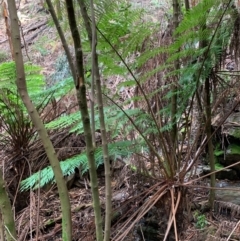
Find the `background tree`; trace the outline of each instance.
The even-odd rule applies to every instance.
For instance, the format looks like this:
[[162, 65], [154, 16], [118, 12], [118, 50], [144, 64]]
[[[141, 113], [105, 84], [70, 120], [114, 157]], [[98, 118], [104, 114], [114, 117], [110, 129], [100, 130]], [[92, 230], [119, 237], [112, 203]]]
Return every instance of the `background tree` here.
[[62, 211], [62, 226], [63, 230], [62, 232], [63, 240], [69, 241], [72, 240], [71, 212], [70, 202], [67, 189], [66, 184], [63, 177], [58, 158], [57, 159], [56, 153], [47, 133], [46, 129], [43, 124], [28, 94], [26, 83], [24, 67], [23, 59], [21, 49], [21, 41], [17, 15], [16, 4], [14, 0], [8, 0], [8, 6], [11, 23], [11, 33], [15, 58], [17, 77], [16, 83], [18, 88], [18, 90], [23, 102], [24, 103], [33, 122], [43, 143], [46, 152], [54, 172], [60, 198]]

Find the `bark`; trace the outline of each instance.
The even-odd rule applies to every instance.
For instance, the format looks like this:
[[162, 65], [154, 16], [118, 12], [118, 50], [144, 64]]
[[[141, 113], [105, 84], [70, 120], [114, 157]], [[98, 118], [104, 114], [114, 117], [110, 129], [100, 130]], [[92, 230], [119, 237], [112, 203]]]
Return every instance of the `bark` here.
[[66, 4], [68, 16], [69, 24], [71, 30], [72, 36], [74, 43], [74, 47], [75, 51], [76, 61], [77, 77], [75, 83], [79, 105], [80, 108], [83, 125], [86, 144], [86, 153], [88, 158], [89, 170], [91, 181], [91, 187], [95, 217], [96, 235], [97, 241], [103, 241], [102, 222], [99, 194], [96, 167], [94, 153], [95, 150], [92, 139], [92, 134], [90, 121], [87, 104], [86, 93], [86, 87], [84, 78], [83, 59], [83, 55], [81, 41], [75, 17], [75, 13], [73, 4], [73, 0], [66, 0]]
[[[5, 231], [7, 241], [15, 241], [17, 240], [17, 236], [16, 232], [14, 219], [11, 205], [5, 186], [6, 185], [3, 179], [2, 171], [0, 169], [0, 211], [2, 215]], [[4, 240], [4, 237], [2, 237], [3, 239], [1, 240]]]
[[70, 206], [70, 202], [67, 187], [62, 174], [59, 161], [57, 157], [56, 153], [41, 119], [28, 94], [27, 89], [24, 68], [23, 58], [21, 50], [21, 45], [20, 34], [17, 15], [16, 5], [14, 0], [8, 0], [8, 4], [11, 22], [11, 31], [16, 67], [17, 78], [16, 82], [18, 91], [29, 114], [33, 123], [37, 130], [41, 140], [42, 140], [44, 148], [53, 170], [58, 189], [61, 204], [62, 216], [62, 235], [64, 241], [71, 241], [72, 239], [71, 211]]

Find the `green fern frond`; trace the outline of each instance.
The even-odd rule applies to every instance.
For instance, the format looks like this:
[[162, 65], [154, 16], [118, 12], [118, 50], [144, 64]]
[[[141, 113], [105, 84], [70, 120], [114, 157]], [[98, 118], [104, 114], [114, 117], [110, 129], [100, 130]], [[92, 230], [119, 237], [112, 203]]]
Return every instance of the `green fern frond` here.
[[72, 114], [62, 116], [44, 125], [48, 129], [54, 130], [55, 129], [62, 129], [67, 128], [74, 125], [75, 124], [80, 122], [81, 118], [79, 111], [74, 113], [70, 113]]
[[[38, 66], [26, 63], [24, 67], [25, 69], [26, 78], [28, 90], [30, 95], [37, 91], [39, 91], [44, 86], [44, 82], [43, 75], [40, 74], [41, 68]], [[1, 64], [0, 65], [0, 89], [4, 88], [9, 89], [16, 92], [17, 91], [16, 82], [15, 84], [16, 78], [16, 70], [15, 63], [13, 62], [6, 62]]]
[[[32, 175], [26, 179], [21, 182], [20, 190], [25, 191], [31, 189], [35, 189], [39, 187], [43, 187], [45, 185], [49, 183], [54, 183], [54, 174], [52, 168], [49, 166]], [[113, 161], [119, 158], [127, 157], [141, 150], [140, 145], [135, 145], [129, 141], [122, 141], [120, 142], [112, 143], [108, 145], [109, 155]], [[60, 163], [61, 168], [64, 176], [70, 175], [75, 172], [75, 168], [79, 168], [83, 175], [89, 169], [87, 159], [86, 153], [82, 153], [66, 160], [61, 162]], [[97, 167], [103, 163], [103, 159], [102, 148], [97, 148], [95, 151], [95, 158]]]
[[[26, 109], [22, 102], [21, 98], [19, 98], [19, 97], [16, 84], [16, 70], [15, 63], [13, 62], [7, 62], [0, 64], [0, 88], [4, 93], [4, 95], [5, 101], [2, 97], [1, 101], [1, 105], [3, 108], [1, 111], [2, 114], [4, 111], [4, 106], [8, 106], [6, 101], [11, 101], [13, 105], [18, 105], [21, 110], [25, 112], [25, 114], [27, 113]], [[25, 68], [26, 80], [29, 95], [35, 104], [39, 104], [42, 100], [44, 95], [43, 92], [44, 86], [45, 84], [43, 75], [40, 73], [41, 69], [39, 66], [37, 66], [30, 64], [26, 63], [24, 67]], [[36, 101], [36, 96], [40, 97], [41, 95], [41, 98], [39, 98], [39, 102]]]
[[153, 58], [161, 54], [162, 53], [166, 52], [166, 49], [165, 49], [161, 47], [157, 47], [153, 49], [147, 49], [145, 52], [141, 53], [141, 54], [136, 60], [137, 67], [139, 68], [145, 64], [148, 60]]

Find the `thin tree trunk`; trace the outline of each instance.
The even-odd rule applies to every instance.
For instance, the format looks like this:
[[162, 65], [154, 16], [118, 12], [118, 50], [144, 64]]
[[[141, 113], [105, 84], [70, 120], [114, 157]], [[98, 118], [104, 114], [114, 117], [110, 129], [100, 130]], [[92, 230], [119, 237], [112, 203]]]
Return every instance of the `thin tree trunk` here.
[[76, 59], [77, 77], [76, 82], [76, 86], [77, 94], [83, 125], [86, 144], [86, 151], [88, 159], [89, 166], [89, 170], [91, 181], [91, 187], [93, 202], [93, 204], [95, 215], [96, 235], [97, 241], [103, 241], [102, 222], [100, 202], [98, 186], [96, 168], [94, 153], [95, 148], [94, 148], [92, 140], [92, 134], [90, 121], [87, 104], [86, 93], [86, 88], [84, 76], [83, 61], [83, 55], [81, 41], [75, 17], [75, 13], [72, 0], [66, 0], [66, 4], [69, 22], [70, 27], [74, 44]]
[[[177, 122], [176, 118], [177, 114], [177, 92], [178, 88], [177, 86], [178, 76], [176, 76], [176, 80], [174, 82], [174, 79], [172, 85], [171, 89], [172, 93], [171, 102], [171, 118], [172, 126], [171, 137], [173, 146], [173, 150], [176, 150], [177, 142]], [[179, 2], [179, 0], [173, 0], [173, 26], [175, 31], [179, 24], [180, 9]], [[173, 170], [176, 170], [177, 167], [175, 159], [176, 159], [175, 154], [171, 157], [172, 160]], [[174, 64], [174, 68], [177, 70], [181, 68], [180, 67], [179, 60], [177, 59]]]
[[[11, 205], [6, 189], [6, 185], [3, 179], [2, 171], [0, 169], [0, 211], [2, 215], [1, 215], [3, 219], [3, 223], [5, 228], [5, 232], [7, 241], [15, 241], [17, 240], [17, 236], [16, 232], [14, 219]], [[2, 237], [3, 239], [1, 240], [4, 240], [4, 237]]]
[[[57, 19], [56, 14], [52, 5], [51, 0], [46, 0], [51, 14], [56, 27], [62, 43], [68, 59], [68, 61], [71, 67], [71, 71], [73, 76], [74, 81], [77, 92], [77, 96], [79, 104], [79, 108], [81, 109], [81, 104], [82, 102], [80, 98], [81, 93], [78, 92], [80, 92], [78, 82], [76, 75], [77, 70], [75, 68], [74, 64], [72, 63], [72, 59], [67, 43], [62, 30]], [[96, 208], [98, 206], [94, 206], [94, 212], [97, 213]], [[91, 186], [97, 186], [94, 184], [92, 184], [92, 178], [91, 180]], [[96, 225], [97, 227], [101, 226], [102, 228], [102, 224], [98, 224], [98, 226]], [[99, 216], [97, 215], [95, 215], [95, 218]], [[94, 167], [94, 171], [96, 168], [97, 167]], [[99, 211], [100, 209], [100, 204], [99, 206]], [[95, 161], [94, 159], [94, 163], [95, 165]], [[91, 166], [89, 163], [89, 167]], [[82, 111], [81, 114], [82, 116]], [[83, 125], [85, 126], [84, 123]], [[87, 145], [88, 147], [88, 144]], [[93, 198], [94, 200], [94, 197]]]
[[90, 0], [91, 9], [92, 31], [92, 59], [93, 75], [96, 85], [97, 95], [97, 99], [99, 114], [101, 133], [102, 140], [103, 156], [104, 160], [105, 178], [105, 195], [106, 199], [105, 212], [105, 222], [104, 241], [110, 241], [111, 227], [112, 204], [111, 201], [112, 196], [111, 189], [111, 178], [110, 165], [108, 148], [108, 144], [105, 124], [103, 103], [102, 94], [100, 74], [98, 60], [98, 56], [96, 51], [97, 41], [97, 35], [95, 17], [95, 12], [94, 7], [93, 0]]
[[[205, 101], [206, 121], [206, 131], [208, 143], [208, 159], [209, 159], [211, 174], [212, 172], [210, 179], [210, 186], [214, 188], [215, 188], [216, 177], [214, 172], [215, 170], [214, 150], [212, 141], [211, 120], [211, 107], [210, 96], [211, 98], [210, 89], [210, 81], [208, 77], [205, 82]], [[215, 194], [215, 190], [210, 188], [209, 201], [211, 208], [215, 207], [214, 206]]]
[[[94, 71], [95, 73], [94, 68], [95, 68], [93, 64], [92, 63], [92, 68], [91, 72], [92, 76], [91, 87], [91, 101], [90, 105], [91, 113], [91, 118], [92, 136], [93, 144], [95, 145], [96, 140], [95, 137], [95, 112], [94, 108], [95, 92], [95, 86]], [[88, 15], [86, 6], [84, 1], [80, 0], [78, 0], [78, 3], [80, 7], [81, 12], [84, 22], [90, 44], [91, 49], [92, 47], [92, 36], [91, 25], [90, 20]], [[94, 61], [94, 58], [92, 58], [92, 61]], [[94, 55], [93, 51], [92, 54], [93, 55]]]
[[105, 208], [106, 212], [105, 219], [105, 223], [104, 240], [107, 241], [110, 239], [111, 223], [112, 208], [111, 199], [112, 195], [111, 190], [111, 176], [109, 159], [106, 130], [105, 125], [103, 105], [100, 74], [98, 60], [98, 56], [96, 51], [97, 41], [97, 35], [95, 19], [94, 14], [94, 10], [93, 1], [90, 1], [92, 16], [91, 15], [92, 23], [92, 28], [91, 26], [90, 19], [88, 15], [86, 6], [84, 1], [77, 0], [80, 6], [81, 12], [90, 43], [92, 50], [92, 61], [94, 82], [96, 83], [97, 95], [97, 100], [99, 112], [100, 126], [101, 130], [102, 142], [104, 160], [105, 174], [105, 189], [106, 201]]
[[41, 119], [28, 94], [27, 90], [23, 59], [21, 49], [20, 33], [19, 28], [17, 14], [16, 6], [14, 0], [8, 0], [8, 4], [10, 17], [11, 21], [11, 32], [16, 66], [17, 78], [16, 82], [19, 93], [25, 105], [34, 125], [36, 128], [41, 139], [48, 158], [52, 167], [57, 185], [61, 204], [62, 216], [62, 235], [64, 241], [72, 241], [72, 236], [71, 213], [70, 202], [67, 187], [62, 174], [59, 161], [57, 157], [56, 153]]

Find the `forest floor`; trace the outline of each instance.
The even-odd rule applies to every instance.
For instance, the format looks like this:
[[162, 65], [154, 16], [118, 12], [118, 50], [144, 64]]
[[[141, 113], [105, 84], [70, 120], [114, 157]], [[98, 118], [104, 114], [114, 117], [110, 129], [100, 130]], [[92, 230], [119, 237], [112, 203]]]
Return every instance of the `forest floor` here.
[[[233, 234], [229, 240], [240, 240], [240, 229], [236, 224], [239, 219], [239, 212], [231, 213], [231, 208], [219, 203], [214, 216], [212, 213], [203, 211], [204, 205], [208, 199], [208, 191], [200, 187], [189, 188], [186, 194], [186, 201], [189, 202], [188, 208], [181, 213], [183, 222], [178, 224], [180, 232], [180, 240], [185, 241], [190, 241], [221, 240], [214, 237], [217, 233], [223, 237], [229, 236], [234, 227], [237, 227]], [[51, 16], [45, 12], [40, 5], [29, 2], [20, 6], [19, 18], [24, 36], [24, 43], [23, 50], [25, 61], [29, 61], [42, 67], [42, 72], [46, 77], [46, 81], [51, 83], [51, 76], [55, 71], [56, 60], [63, 55], [64, 51], [58, 37], [55, 27], [50, 26], [47, 22]], [[36, 191], [31, 191], [24, 195], [28, 205], [24, 205], [15, 214], [16, 223], [19, 236], [19, 241], [28, 240], [61, 240], [60, 236], [61, 232], [61, 215], [59, 199], [56, 187], [57, 186], [53, 185]], [[143, 193], [153, 185], [150, 180], [143, 180], [126, 165], [117, 160], [113, 167], [113, 177], [112, 181], [113, 197], [113, 210], [116, 217], [113, 221], [113, 228], [115, 235], [126, 219], [130, 217], [134, 212], [138, 208], [143, 204], [144, 200], [142, 199]], [[91, 198], [91, 192], [88, 175], [77, 178], [72, 185], [69, 194], [71, 202], [73, 229], [73, 240], [86, 241], [93, 241], [95, 234], [94, 216]], [[141, 240], [148, 241], [163, 240], [163, 234], [165, 230], [167, 222], [163, 203], [158, 203], [139, 222], [125, 240], [130, 241]], [[0, 18], [0, 63], [11, 60], [11, 53], [6, 33], [6, 28], [3, 17]], [[103, 214], [104, 212], [104, 172], [103, 167], [99, 167], [98, 172], [99, 190]], [[7, 158], [12, 157], [2, 151], [2, 156], [1, 167], [4, 167]], [[197, 183], [199, 185], [207, 185], [208, 179]], [[173, 230], [168, 240], [175, 240]], [[143, 3], [139, 1], [140, 6], [148, 6], [146, 1]], [[147, 227], [154, 231], [147, 231], [143, 229]], [[15, 205], [22, 200], [15, 199]], [[16, 195], [13, 193], [13, 201]], [[237, 206], [234, 210], [238, 210]], [[10, 180], [12, 181], [13, 175]]]

